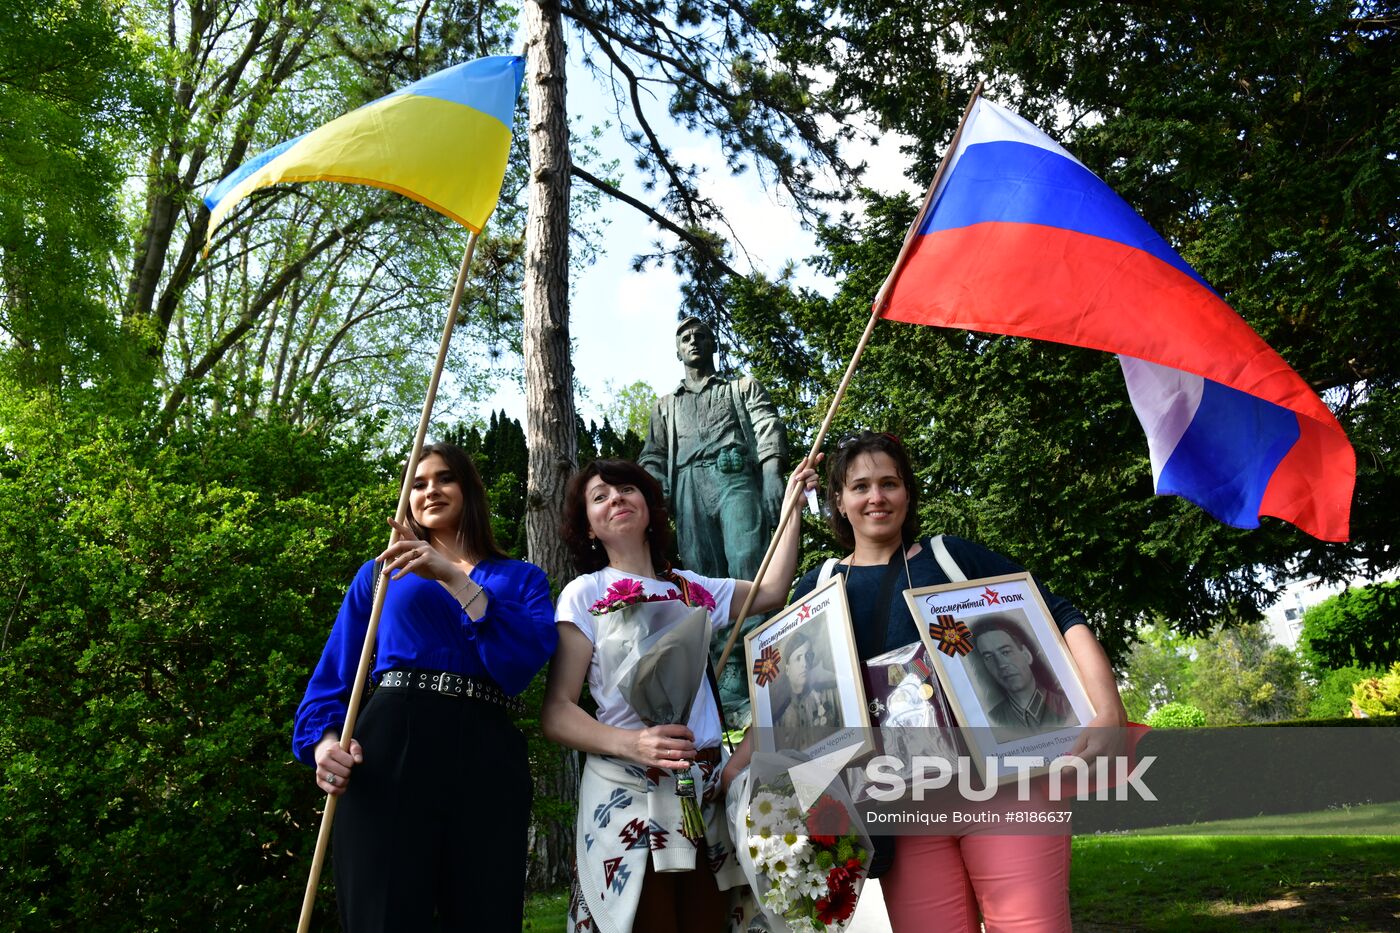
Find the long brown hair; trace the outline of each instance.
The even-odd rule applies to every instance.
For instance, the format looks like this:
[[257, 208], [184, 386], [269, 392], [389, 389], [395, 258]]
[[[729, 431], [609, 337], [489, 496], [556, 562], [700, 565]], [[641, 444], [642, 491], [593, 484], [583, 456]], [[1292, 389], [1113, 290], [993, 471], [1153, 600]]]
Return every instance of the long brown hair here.
[[[457, 531], [457, 541], [466, 556], [475, 563], [491, 558], [507, 558], [496, 542], [492, 531], [490, 511], [483, 482], [470, 455], [460, 447], [448, 442], [424, 445], [419, 464], [434, 455], [441, 457], [452, 477], [462, 488], [463, 504]], [[408, 521], [415, 534], [422, 540], [430, 540], [430, 532], [418, 523], [410, 509]]]
[[633, 485], [641, 491], [648, 507], [649, 519], [646, 535], [654, 568], [660, 575], [670, 568], [668, 553], [670, 544], [669, 519], [661, 486], [651, 474], [633, 461], [619, 459], [598, 459], [577, 471], [568, 482], [561, 512], [560, 533], [573, 558], [576, 568], [582, 573], [591, 573], [608, 565], [608, 557], [605, 549], [589, 536], [590, 529], [585, 498], [586, 486], [595, 476], [612, 486]]

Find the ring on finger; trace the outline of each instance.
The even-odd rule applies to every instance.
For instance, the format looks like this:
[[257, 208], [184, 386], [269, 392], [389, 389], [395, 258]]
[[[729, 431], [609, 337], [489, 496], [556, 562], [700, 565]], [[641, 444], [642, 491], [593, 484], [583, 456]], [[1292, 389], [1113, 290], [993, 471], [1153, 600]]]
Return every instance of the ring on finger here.
[[337, 782], [337, 776], [334, 774], [328, 773], [325, 778], [326, 782], [331, 785], [335, 785]]

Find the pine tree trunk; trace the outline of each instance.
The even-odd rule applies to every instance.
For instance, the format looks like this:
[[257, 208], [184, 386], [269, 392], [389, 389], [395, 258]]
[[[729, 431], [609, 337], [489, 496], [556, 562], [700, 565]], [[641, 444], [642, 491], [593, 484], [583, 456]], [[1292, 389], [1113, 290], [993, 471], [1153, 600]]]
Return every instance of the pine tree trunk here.
[[[526, 237], [523, 342], [526, 389], [526, 433], [529, 453], [525, 523], [529, 557], [559, 586], [572, 577], [573, 567], [558, 533], [558, 518], [566, 480], [576, 466], [577, 438], [568, 320], [568, 262], [570, 162], [565, 94], [565, 49], [561, 12], [557, 0], [526, 0], [525, 13], [531, 179]], [[538, 825], [532, 832], [531, 888], [551, 887], [568, 881], [572, 859], [572, 820], [563, 815], [548, 825]], [[578, 772], [574, 752], [560, 749], [555, 759], [540, 762], [536, 793], [569, 804], [577, 801]]]

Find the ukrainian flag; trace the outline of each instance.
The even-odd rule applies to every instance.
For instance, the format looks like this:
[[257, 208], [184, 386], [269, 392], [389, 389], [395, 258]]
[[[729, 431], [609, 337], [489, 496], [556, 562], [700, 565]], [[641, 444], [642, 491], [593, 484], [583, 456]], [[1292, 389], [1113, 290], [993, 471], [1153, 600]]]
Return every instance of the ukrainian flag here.
[[364, 106], [310, 132], [258, 155], [218, 183], [203, 200], [211, 214], [206, 242], [233, 207], [253, 190], [282, 182], [333, 181], [371, 185], [401, 193], [428, 206], [479, 233], [497, 204], [510, 148], [512, 117], [524, 71], [522, 56], [492, 56], [450, 67]]

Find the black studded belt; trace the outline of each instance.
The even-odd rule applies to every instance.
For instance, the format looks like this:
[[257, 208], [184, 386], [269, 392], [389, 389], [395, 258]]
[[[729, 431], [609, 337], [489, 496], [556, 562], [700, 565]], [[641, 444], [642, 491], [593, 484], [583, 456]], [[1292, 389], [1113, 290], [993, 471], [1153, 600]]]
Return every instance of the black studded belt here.
[[377, 690], [386, 690], [434, 692], [448, 696], [480, 701], [501, 707], [513, 715], [520, 715], [524, 710], [524, 703], [517, 698], [510, 697], [496, 684], [490, 681], [449, 672], [425, 670], [390, 670], [381, 675]]

